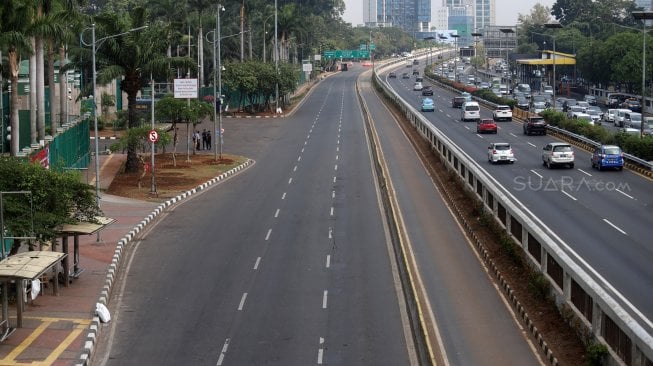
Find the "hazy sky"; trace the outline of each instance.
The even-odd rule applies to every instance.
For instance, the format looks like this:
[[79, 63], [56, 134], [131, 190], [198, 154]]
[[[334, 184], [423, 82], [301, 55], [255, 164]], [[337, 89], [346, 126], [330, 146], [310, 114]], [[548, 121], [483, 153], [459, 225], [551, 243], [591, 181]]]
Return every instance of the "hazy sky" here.
[[[529, 14], [534, 5], [537, 3], [550, 7], [555, 3], [555, 0], [496, 0], [496, 21], [497, 25], [514, 25], [517, 21], [518, 14]], [[349, 22], [355, 25], [363, 23], [363, 2], [368, 0], [344, 0], [346, 5], [346, 10], [343, 17], [345, 21]], [[443, 0], [432, 0], [432, 6], [436, 5], [441, 6]]]

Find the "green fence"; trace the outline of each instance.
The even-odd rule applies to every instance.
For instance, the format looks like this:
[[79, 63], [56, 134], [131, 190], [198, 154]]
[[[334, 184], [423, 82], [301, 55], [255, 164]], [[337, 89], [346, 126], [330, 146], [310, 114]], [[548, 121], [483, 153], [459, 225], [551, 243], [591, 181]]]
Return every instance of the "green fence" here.
[[68, 129], [57, 135], [49, 145], [49, 153], [50, 169], [60, 171], [72, 169], [82, 169], [87, 168], [90, 163], [90, 118], [86, 118]]

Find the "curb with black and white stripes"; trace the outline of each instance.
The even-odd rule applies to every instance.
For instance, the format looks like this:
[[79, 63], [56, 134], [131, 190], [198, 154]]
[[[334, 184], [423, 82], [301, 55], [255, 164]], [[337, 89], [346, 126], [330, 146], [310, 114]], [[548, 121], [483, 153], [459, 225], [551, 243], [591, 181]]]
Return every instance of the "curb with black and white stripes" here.
[[[124, 248], [128, 244], [150, 223], [159, 215], [171, 206], [180, 202], [194, 195], [254, 164], [254, 160], [248, 159], [246, 162], [194, 188], [164, 202], [158, 206], [146, 217], [118, 242], [117, 246], [106, 276], [105, 282], [99, 296], [98, 302], [107, 306], [113, 283], [115, 280]], [[89, 329], [84, 345], [84, 349], [76, 366], [87, 366], [94, 348], [101, 322], [99, 316], [95, 315], [92, 320]]]

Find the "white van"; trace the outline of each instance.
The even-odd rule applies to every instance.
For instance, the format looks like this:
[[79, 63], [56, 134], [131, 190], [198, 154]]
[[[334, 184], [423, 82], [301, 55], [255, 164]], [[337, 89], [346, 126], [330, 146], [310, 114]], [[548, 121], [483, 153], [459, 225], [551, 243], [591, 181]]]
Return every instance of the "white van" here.
[[478, 103], [474, 101], [468, 101], [463, 104], [461, 108], [461, 121], [480, 121], [480, 107]]
[[616, 112], [614, 122], [614, 126], [619, 127], [624, 127], [624, 122], [626, 113], [632, 113], [632, 110], [628, 109], [617, 109]]
[[631, 128], [640, 129], [642, 121], [642, 115], [641, 113], [633, 112], [627, 112], [626, 114], [625, 112], [623, 126], [627, 128]]

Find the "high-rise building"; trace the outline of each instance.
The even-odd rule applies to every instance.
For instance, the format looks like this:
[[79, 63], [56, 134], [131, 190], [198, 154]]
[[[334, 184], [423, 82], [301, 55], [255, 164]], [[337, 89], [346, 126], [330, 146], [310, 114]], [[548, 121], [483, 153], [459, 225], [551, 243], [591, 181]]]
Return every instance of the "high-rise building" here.
[[[364, 0], [364, 15], [365, 23], [374, 26], [388, 27], [392, 26], [400, 28], [409, 33], [428, 31], [430, 27], [431, 19], [431, 0]], [[371, 19], [374, 14], [375, 18]]]
[[484, 28], [489, 25], [494, 25], [495, 23], [496, 12], [495, 11], [495, 0], [474, 0], [474, 30], [480, 30]]
[[653, 1], [651, 0], [635, 0], [636, 5], [646, 10], [653, 10]]
[[463, 6], [453, 6], [449, 7], [448, 28], [457, 31], [458, 37], [458, 46], [463, 47], [471, 46], [473, 39], [471, 35], [474, 31], [474, 19], [472, 15], [471, 6], [469, 5], [465, 5]]

